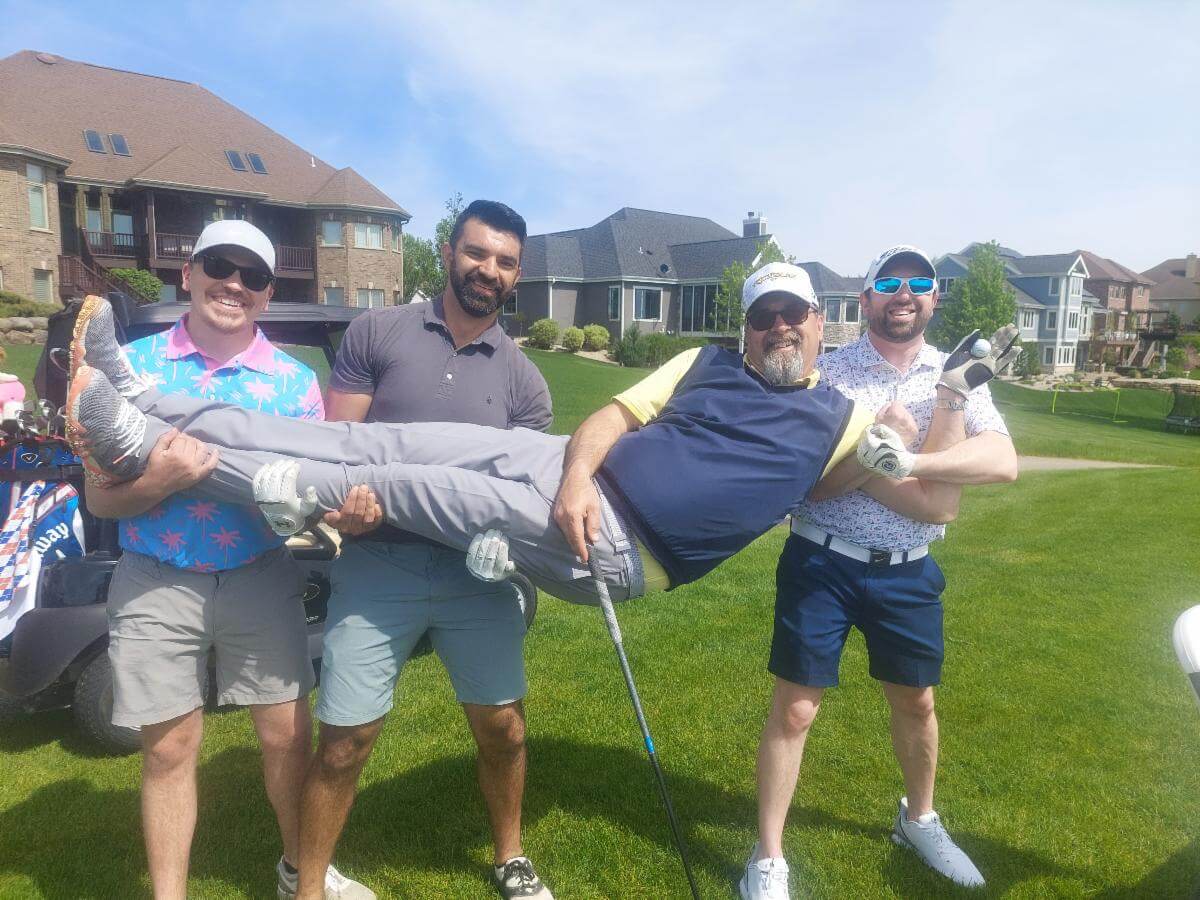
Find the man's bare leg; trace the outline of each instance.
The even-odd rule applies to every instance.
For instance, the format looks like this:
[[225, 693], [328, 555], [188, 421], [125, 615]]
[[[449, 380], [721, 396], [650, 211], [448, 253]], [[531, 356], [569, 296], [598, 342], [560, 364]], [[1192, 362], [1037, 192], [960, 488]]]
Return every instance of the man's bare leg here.
[[250, 712], [261, 746], [265, 787], [276, 816], [282, 840], [284, 859], [294, 866], [299, 858], [300, 800], [304, 778], [311, 755], [311, 719], [307, 699], [275, 704], [250, 706]]
[[196, 772], [203, 727], [201, 710], [197, 709], [183, 715], [160, 723], [145, 725], [141, 729], [143, 753], [141, 807], [149, 871], [155, 900], [185, 900], [187, 893], [188, 866], [197, 813]]
[[782, 838], [787, 816], [796, 788], [800, 766], [808, 733], [817, 714], [825, 688], [802, 686], [776, 677], [771, 709], [760, 740], [757, 763], [758, 813], [759, 842], [757, 859], [783, 857]]
[[486, 706], [464, 703], [463, 708], [478, 747], [477, 770], [480, 787], [488, 810], [497, 866], [524, 854], [521, 841], [521, 814], [526, 771], [525, 720], [522, 702], [516, 701], [502, 706]]

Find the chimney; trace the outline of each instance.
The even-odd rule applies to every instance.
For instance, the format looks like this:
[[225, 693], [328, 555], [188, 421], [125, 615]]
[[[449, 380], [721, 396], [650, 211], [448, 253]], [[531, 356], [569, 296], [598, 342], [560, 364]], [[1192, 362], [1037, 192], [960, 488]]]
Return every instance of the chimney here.
[[1189, 253], [1186, 259], [1185, 266], [1185, 277], [1194, 280], [1200, 280], [1200, 267], [1196, 253]]
[[749, 211], [743, 222], [743, 237], [760, 237], [767, 235], [767, 222], [761, 212]]

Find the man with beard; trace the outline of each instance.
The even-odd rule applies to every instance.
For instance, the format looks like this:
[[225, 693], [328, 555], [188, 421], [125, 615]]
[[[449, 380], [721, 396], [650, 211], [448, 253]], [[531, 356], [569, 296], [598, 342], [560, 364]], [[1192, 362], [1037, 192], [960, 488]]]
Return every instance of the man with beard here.
[[[895, 501], [895, 490], [905, 483], [850, 470], [837, 487], [832, 478], [815, 490], [792, 521], [792, 532], [778, 565], [775, 627], [768, 669], [777, 677], [771, 707], [761, 739], [757, 766], [759, 837], [739, 887], [745, 900], [781, 900], [788, 897], [788, 869], [782, 853], [783, 830], [797, 782], [805, 742], [825, 689], [837, 685], [841, 650], [852, 625], [865, 635], [871, 676], [879, 681], [890, 708], [892, 744], [906, 785], [891, 838], [900, 846], [913, 850], [928, 865], [960, 885], [981, 886], [984, 879], [966, 854], [952, 842], [932, 806], [938, 739], [932, 687], [939, 682], [943, 653], [941, 594], [946, 584], [927, 546], [944, 535], [944, 524], [955, 517], [961, 485], [1016, 480], [1017, 461], [1011, 440], [985, 386], [978, 388], [935, 348], [924, 342], [924, 331], [938, 301], [936, 273], [926, 254], [906, 244], [888, 250], [871, 262], [860, 301], [868, 331], [859, 340], [819, 357], [821, 374], [855, 403], [878, 411], [876, 420], [891, 425], [916, 456], [897, 447], [932, 512], [941, 509], [945, 516], [914, 514]], [[1016, 330], [1008, 325], [993, 336], [993, 374], [1016, 357], [1009, 349]]]
[[[549, 898], [521, 845], [521, 809], [526, 767], [523, 663], [524, 617], [511, 586], [472, 579], [464, 566], [464, 552], [382, 522], [374, 503], [362, 497], [363, 523], [345, 519], [335, 524], [361, 539], [347, 542], [331, 576], [333, 590], [325, 632], [321, 690], [315, 712], [321, 723], [319, 742], [303, 792], [299, 897], [321, 897], [321, 879], [353, 802], [356, 784], [391, 707], [399, 673], [418, 641], [426, 633], [446, 669], [477, 745], [477, 774], [492, 826], [496, 880], [504, 896]], [[526, 232], [524, 219], [503, 203], [476, 199], [456, 218], [449, 241], [439, 249], [448, 282], [442, 294], [429, 303], [373, 310], [353, 321], [340, 347], [328, 390], [326, 419], [355, 422], [460, 422], [504, 428], [547, 429], [552, 419], [550, 394], [543, 377], [497, 323], [498, 311], [515, 289]]]

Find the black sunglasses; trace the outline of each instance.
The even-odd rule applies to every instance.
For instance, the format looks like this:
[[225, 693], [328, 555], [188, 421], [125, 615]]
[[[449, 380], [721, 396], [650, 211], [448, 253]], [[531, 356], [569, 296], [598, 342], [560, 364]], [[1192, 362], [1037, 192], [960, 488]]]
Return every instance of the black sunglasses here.
[[765, 331], [773, 327], [777, 316], [781, 316], [786, 324], [790, 326], [796, 326], [801, 324], [807, 319], [811, 309], [809, 304], [790, 304], [780, 310], [765, 308], [752, 308], [747, 315], [747, 321], [755, 331]]
[[243, 285], [251, 291], [263, 291], [274, 281], [274, 276], [260, 268], [238, 266], [223, 257], [205, 254], [199, 256], [204, 273], [209, 277], [217, 280], [229, 278], [234, 272], [238, 272]]

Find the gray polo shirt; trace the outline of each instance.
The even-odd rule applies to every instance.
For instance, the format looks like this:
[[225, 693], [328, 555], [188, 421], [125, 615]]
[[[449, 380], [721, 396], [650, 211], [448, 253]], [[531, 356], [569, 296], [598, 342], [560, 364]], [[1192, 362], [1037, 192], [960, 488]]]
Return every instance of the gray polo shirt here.
[[[352, 321], [341, 344], [329, 382], [331, 388], [344, 393], [368, 394], [373, 397], [366, 421], [403, 422], [464, 422], [502, 428], [523, 427], [545, 431], [552, 422], [551, 400], [547, 384], [536, 368], [496, 323], [469, 344], [457, 350], [444, 320], [442, 298], [430, 302], [369, 310]], [[387, 525], [368, 535], [371, 540], [411, 541], [416, 537]]]

